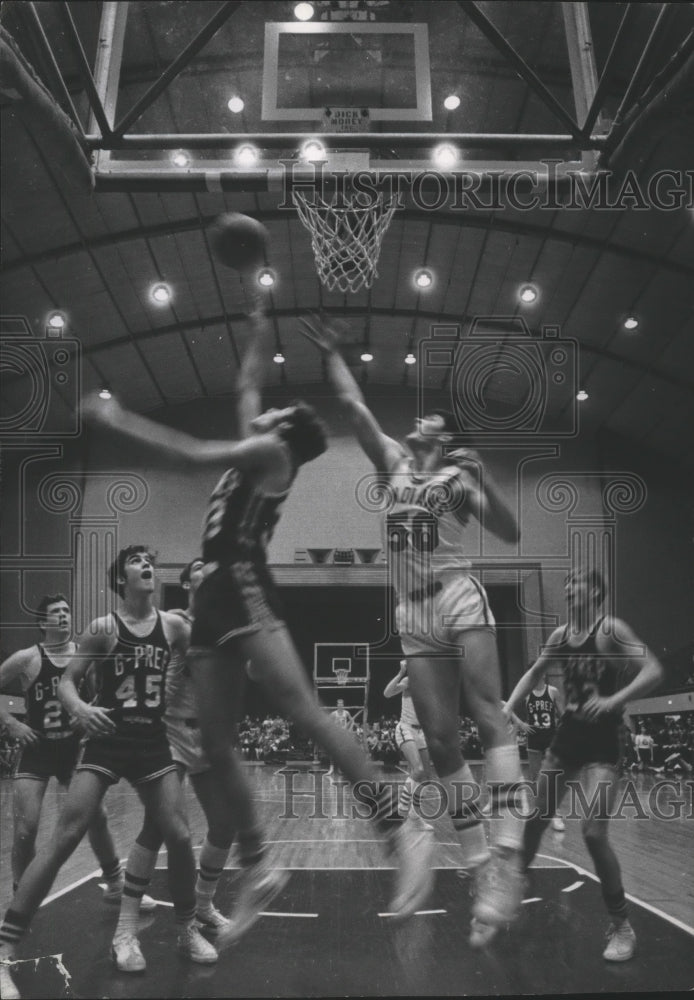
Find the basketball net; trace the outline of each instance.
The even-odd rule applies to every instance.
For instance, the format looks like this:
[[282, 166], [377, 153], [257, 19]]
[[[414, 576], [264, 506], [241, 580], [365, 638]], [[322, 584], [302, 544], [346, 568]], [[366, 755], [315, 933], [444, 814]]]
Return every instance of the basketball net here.
[[338, 687], [339, 686], [345, 686], [347, 683], [349, 672], [344, 669], [336, 669], [335, 672]]
[[312, 247], [320, 280], [330, 290], [337, 288], [343, 292], [356, 292], [363, 287], [370, 288], [378, 274], [377, 267], [382, 241], [397, 205], [397, 199], [385, 197], [381, 191], [366, 206], [358, 202], [359, 195], [346, 195], [336, 192], [328, 202], [316, 191], [307, 194], [305, 190], [292, 190], [292, 198], [302, 223], [311, 235]]

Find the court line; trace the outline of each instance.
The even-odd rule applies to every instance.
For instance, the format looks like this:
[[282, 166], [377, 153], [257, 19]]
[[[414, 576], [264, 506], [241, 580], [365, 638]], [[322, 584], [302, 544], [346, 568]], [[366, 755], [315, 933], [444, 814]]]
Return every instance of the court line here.
[[318, 918], [319, 914], [317, 913], [295, 913], [272, 911], [261, 911], [259, 915], [267, 917], [276, 917], [299, 918]]
[[[668, 914], [649, 903], [629, 893], [625, 893], [625, 898], [658, 916], [694, 937], [694, 927], [688, 925], [679, 919]], [[596, 875], [579, 865], [572, 862], [566, 862], [566, 867], [572, 867], [581, 875], [589, 878], [593, 881], [598, 883], [600, 881]], [[540, 855], [550, 860], [559, 861], [564, 860], [547, 855]]]
[[584, 885], [586, 883], [582, 880], [579, 880], [566, 887], [561, 890], [564, 893], [574, 892]]
[[[448, 911], [444, 909], [436, 909], [432, 910], [421, 910], [415, 911], [414, 916], [429, 915], [447, 914]], [[399, 915], [391, 912], [383, 912], [376, 914], [382, 918], [391, 918]]]
[[57, 891], [44, 899], [40, 906], [44, 906], [53, 901], [72, 891], [88, 881], [101, 875], [101, 869], [96, 870], [68, 885], [62, 889]]

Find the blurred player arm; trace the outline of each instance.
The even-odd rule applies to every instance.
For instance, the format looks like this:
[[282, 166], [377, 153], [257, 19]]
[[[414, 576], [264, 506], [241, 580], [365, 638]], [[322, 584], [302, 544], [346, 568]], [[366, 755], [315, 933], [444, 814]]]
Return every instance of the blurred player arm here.
[[[38, 664], [34, 663], [39, 651], [35, 648], [18, 650], [7, 658], [0, 666], [0, 692], [7, 692], [18, 685], [25, 691], [33, 679], [32, 674], [36, 675], [38, 671], [36, 667], [40, 668], [40, 659]], [[24, 744], [33, 744], [39, 742], [39, 735], [30, 727], [16, 718], [0, 702], [0, 727], [10, 738], [18, 740]]]
[[603, 655], [612, 656], [622, 660], [626, 668], [637, 671], [632, 681], [609, 697], [593, 696], [586, 703], [583, 709], [584, 718], [589, 721], [594, 720], [606, 713], [621, 712], [629, 701], [643, 696], [651, 692], [663, 679], [665, 675], [664, 667], [626, 622], [617, 618], [604, 618], [598, 634], [598, 645], [606, 648], [599, 650]]
[[366, 405], [362, 392], [338, 349], [338, 341], [341, 331], [336, 325], [332, 325], [324, 318], [312, 315], [310, 320], [304, 319], [300, 320], [300, 331], [308, 339], [315, 344], [324, 356], [328, 376], [338, 398], [347, 412], [360, 446], [379, 472], [387, 472], [402, 457], [403, 449], [398, 442], [384, 434], [374, 416]]
[[289, 464], [285, 449], [273, 436], [259, 434], [241, 441], [205, 440], [167, 427], [124, 408], [114, 398], [104, 402], [96, 393], [84, 398], [82, 405], [82, 414], [87, 421], [108, 429], [121, 438], [127, 440], [154, 458], [157, 464], [189, 467], [230, 466], [259, 475]]
[[519, 718], [512, 710], [506, 708], [507, 703], [502, 701], [502, 710], [510, 722], [517, 730], [526, 734], [534, 733], [534, 730], [532, 726]]
[[273, 344], [270, 322], [261, 304], [257, 304], [248, 316], [251, 327], [251, 336], [243, 357], [237, 381], [237, 397], [238, 432], [240, 437], [247, 438], [251, 433], [251, 423], [263, 411], [262, 398], [262, 389], [267, 375]]
[[71, 724], [86, 736], [109, 735], [115, 731], [115, 725], [109, 717], [110, 710], [89, 704], [80, 697], [79, 689], [88, 670], [93, 667], [95, 677], [98, 677], [101, 660], [110, 654], [114, 641], [114, 636], [107, 633], [105, 619], [97, 619], [95, 630], [83, 636], [77, 652], [67, 665], [58, 687], [58, 696], [70, 716]]
[[527, 670], [519, 680], [502, 708], [503, 713], [510, 720], [515, 707], [524, 702], [527, 697], [540, 682], [548, 668], [553, 663], [553, 647], [557, 646], [561, 641], [564, 631], [562, 626], [553, 631], [535, 663]]
[[565, 698], [562, 690], [553, 685], [548, 685], [548, 688], [550, 696], [554, 702], [558, 716], [560, 716], [564, 713], [565, 707]]

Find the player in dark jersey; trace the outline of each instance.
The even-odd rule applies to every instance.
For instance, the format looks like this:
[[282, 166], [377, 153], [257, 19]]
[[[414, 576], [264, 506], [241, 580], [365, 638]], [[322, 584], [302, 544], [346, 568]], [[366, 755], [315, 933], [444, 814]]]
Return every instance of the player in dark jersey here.
[[[212, 933], [217, 933], [228, 925], [228, 921], [213, 904], [216, 888], [230, 851], [234, 830], [234, 818], [227, 797], [218, 782], [202, 745], [193, 680], [185, 658], [178, 656], [172, 658], [167, 671], [165, 684], [166, 702], [164, 718], [170, 749], [181, 783], [187, 774], [208, 823], [208, 831], [200, 852], [199, 869], [196, 887], [196, 918], [201, 927]], [[169, 614], [179, 616], [184, 622], [188, 638], [193, 619], [194, 595], [202, 579], [204, 561], [198, 557], [185, 566], [179, 577], [181, 585], [188, 593], [187, 608], [169, 610]], [[137, 866], [137, 856], [146, 857], [146, 852], [155, 861], [163, 842], [162, 834], [149, 817], [145, 817], [143, 826], [136, 839], [128, 869]], [[255, 829], [238, 833], [241, 858], [255, 857], [259, 849], [260, 832]], [[120, 921], [126, 930], [137, 901], [126, 895], [121, 905]]]
[[[0, 958], [9, 959], [60, 869], [82, 839], [109, 786], [124, 778], [137, 790], [146, 811], [162, 832], [168, 849], [169, 880], [178, 930], [177, 949], [186, 958], [204, 964], [216, 962], [217, 952], [195, 926], [195, 863], [186, 819], [182, 791], [170, 753], [163, 722], [165, 674], [172, 651], [185, 654], [185, 634], [181, 618], [157, 611], [153, 605], [154, 577], [152, 557], [144, 546], [131, 546], [120, 551], [109, 571], [109, 585], [123, 599], [121, 612], [94, 620], [84, 636], [77, 655], [71, 660], [60, 683], [58, 695], [85, 738], [63, 811], [59, 818], [49, 847], [31, 862], [19, 884], [0, 931]], [[112, 957], [121, 972], [142, 972], [146, 966], [136, 936], [138, 915], [135, 909], [131, 928], [114, 939]], [[126, 869], [124, 895], [140, 897], [153, 859], [147, 854], [138, 870]], [[97, 694], [93, 705], [80, 699], [78, 686], [89, 668], [93, 668]]]
[[[243, 360], [237, 388], [240, 442], [204, 441], [171, 430], [120, 408], [112, 399], [106, 408], [94, 397], [83, 407], [83, 415], [106, 425], [159, 458], [194, 467], [222, 465], [227, 467], [211, 496], [203, 527], [202, 556], [205, 562], [204, 578], [196, 593], [189, 662], [196, 682], [197, 704], [205, 751], [235, 804], [238, 829], [250, 829], [256, 822], [251, 792], [234, 745], [236, 726], [242, 712], [245, 665], [250, 659], [254, 678], [260, 680], [281, 711], [326, 751], [345, 776], [360, 787], [362, 798], [368, 799], [375, 822], [399, 862], [396, 889], [390, 910], [399, 919], [412, 915], [432, 888], [431, 858], [434, 844], [423, 832], [404, 829], [390, 785], [378, 783], [378, 773], [352, 735], [334, 725], [321, 709], [282, 617], [280, 602], [267, 563], [266, 548], [300, 466], [320, 455], [326, 448], [325, 430], [312, 408], [301, 401], [262, 412], [262, 383], [274, 349], [272, 330], [260, 307], [250, 314], [253, 333]], [[247, 869], [229, 928], [217, 937], [221, 945], [236, 939], [283, 884], [284, 873], [273, 871], [262, 858]]]
[[[35, 845], [43, 802], [50, 778], [54, 776], [64, 788], [68, 785], [76, 763], [79, 749], [79, 738], [57, 694], [59, 681], [77, 648], [72, 640], [71, 609], [63, 594], [45, 595], [39, 602], [37, 621], [44, 638], [39, 644], [14, 652], [0, 667], [0, 691], [19, 683], [25, 700], [26, 722], [15, 719], [0, 705], [0, 722], [9, 736], [20, 741], [22, 750], [14, 777], [13, 793], [14, 833], [12, 851], [12, 870], [15, 889], [23, 873], [35, 855]], [[106, 884], [104, 899], [109, 902], [120, 900], [123, 886], [122, 871], [108, 826], [103, 804], [97, 811], [88, 831], [91, 846], [102, 868]]]
[[[624, 621], [603, 613], [606, 591], [604, 580], [596, 570], [579, 570], [571, 573], [566, 584], [568, 623], [553, 631], [537, 662], [521, 677], [505, 706], [508, 711], [526, 697], [550, 667], [563, 669], [566, 706], [540, 772], [535, 813], [525, 826], [524, 857], [526, 871], [537, 852], [543, 832], [556, 811], [570, 779], [580, 780], [586, 802], [598, 801], [598, 810], [582, 820], [582, 833], [602, 886], [603, 897], [612, 922], [603, 956], [608, 961], [626, 961], [634, 954], [636, 939], [629, 922], [619, 863], [608, 839], [608, 825], [618, 777], [617, 766], [621, 754], [620, 737], [623, 710], [628, 701], [649, 693], [665, 675], [660, 663]], [[629, 683], [626, 671], [638, 671]], [[607, 795], [597, 793], [600, 788], [607, 789]]]
[[[545, 753], [551, 744], [554, 737], [558, 721], [563, 712], [563, 697], [561, 691], [555, 686], [549, 684], [545, 674], [540, 684], [526, 697], [526, 713], [529, 729], [527, 730], [528, 776], [531, 782], [536, 782]], [[552, 818], [552, 829], [559, 833], [564, 832], [565, 826], [563, 818], [558, 814]]]
[[501, 711], [501, 681], [494, 621], [484, 589], [471, 572], [465, 548], [464, 529], [472, 518], [501, 539], [515, 544], [520, 536], [517, 521], [476, 453], [469, 449], [446, 450], [458, 429], [452, 413], [438, 410], [418, 419], [403, 445], [383, 433], [337, 346], [341, 331], [319, 319], [303, 322], [303, 333], [323, 352], [328, 376], [362, 447], [375, 469], [374, 494], [383, 501], [385, 544], [388, 554], [389, 580], [396, 594], [396, 625], [407, 661], [410, 691], [454, 826], [470, 845], [472, 824], [478, 823], [474, 855], [484, 858], [486, 844], [479, 812], [462, 799], [461, 788], [476, 788], [472, 772], [462, 756], [458, 734], [458, 708], [461, 683], [470, 713], [477, 724], [485, 751], [487, 779], [494, 791], [499, 819], [492, 826], [492, 855], [488, 862], [477, 869], [471, 944], [478, 947], [488, 942], [498, 927], [516, 918], [522, 899], [521, 849], [523, 821], [519, 813], [521, 772], [517, 747]]

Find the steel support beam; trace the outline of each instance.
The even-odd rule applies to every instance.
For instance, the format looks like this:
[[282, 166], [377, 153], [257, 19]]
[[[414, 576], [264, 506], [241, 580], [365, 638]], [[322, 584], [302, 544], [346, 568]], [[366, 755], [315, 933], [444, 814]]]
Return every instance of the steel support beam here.
[[89, 64], [67, 2], [61, 0], [59, 7], [68, 37], [72, 45], [77, 62], [78, 71], [84, 85], [91, 109], [103, 135], [108, 136], [111, 132], [111, 128], [106, 116]]
[[[425, 147], [439, 142], [460, 143], [470, 147], [543, 147], [548, 152], [565, 151], [568, 146], [577, 149], [599, 149], [604, 143], [604, 136], [594, 135], [583, 137], [572, 134], [536, 133], [475, 133], [451, 132], [433, 133], [429, 132], [335, 133], [320, 133], [319, 140], [328, 148], [392, 148], [394, 144], [403, 143]], [[105, 138], [92, 134], [86, 137], [91, 148], [106, 148], [118, 150], [175, 149], [228, 149], [244, 143], [251, 143], [268, 148], [295, 148], [303, 141], [303, 133], [288, 132], [238, 133], [172, 133], [128, 135], [116, 135]]]
[[582, 134], [589, 135], [600, 113], [604, 96], [609, 82], [610, 74], [614, 60], [621, 50], [622, 41], [635, 20], [638, 8], [638, 4], [632, 2], [627, 5], [606, 60], [591, 104], [582, 127]]
[[533, 70], [527, 64], [495, 26], [480, 9], [473, 0], [458, 0], [459, 5], [464, 9], [468, 16], [478, 28], [516, 70], [547, 107], [569, 130], [573, 136], [577, 138], [581, 132], [577, 123], [548, 89]]
[[18, 4], [16, 9], [24, 14], [28, 22], [28, 26], [41, 50], [53, 78], [54, 86], [67, 107], [68, 112], [81, 136], [84, 136], [84, 129], [67, 88], [51, 47], [33, 2], [27, 2], [22, 4]]
[[140, 118], [144, 112], [180, 73], [184, 70], [198, 51], [203, 48], [219, 29], [224, 24], [239, 5], [238, 0], [228, 0], [223, 5], [142, 97], [117, 124], [114, 129], [115, 134], [121, 135]]
[[645, 66], [659, 36], [667, 16], [672, 13], [671, 7], [676, 6], [670, 3], [662, 3], [654, 25], [640, 57], [629, 84], [615, 116], [608, 141], [620, 124], [632, 101], [642, 83]]

